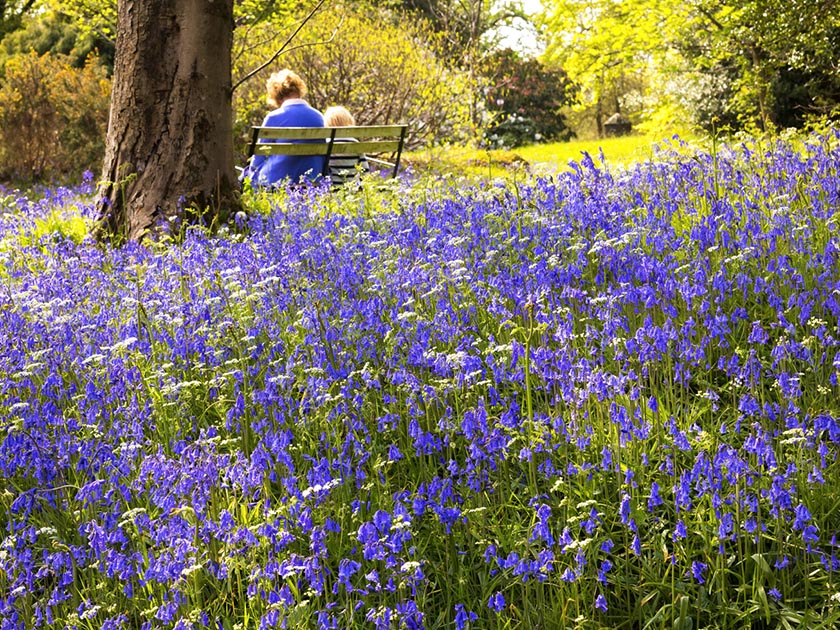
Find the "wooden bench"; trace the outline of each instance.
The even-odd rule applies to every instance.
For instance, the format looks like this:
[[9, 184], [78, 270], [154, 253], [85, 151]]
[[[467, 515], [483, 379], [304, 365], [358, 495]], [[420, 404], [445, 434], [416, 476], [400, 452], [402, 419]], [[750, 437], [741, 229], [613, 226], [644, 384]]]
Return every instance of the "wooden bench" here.
[[[251, 141], [248, 152], [248, 160], [254, 155], [271, 156], [269, 155], [325, 156], [323, 174], [326, 178], [329, 173], [330, 160], [333, 156], [345, 159], [349, 156], [364, 156], [368, 161], [391, 169], [391, 177], [396, 177], [399, 169], [401, 156], [404, 147], [407, 125], [354, 126], [319, 128], [283, 127], [253, 127]], [[382, 156], [389, 153], [390, 160], [372, 157], [372, 155]]]

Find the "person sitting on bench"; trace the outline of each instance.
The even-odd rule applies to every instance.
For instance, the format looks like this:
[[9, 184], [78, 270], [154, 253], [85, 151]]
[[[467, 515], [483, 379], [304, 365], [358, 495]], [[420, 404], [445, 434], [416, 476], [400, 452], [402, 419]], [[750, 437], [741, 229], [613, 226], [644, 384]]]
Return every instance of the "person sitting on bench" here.
[[[324, 127], [324, 116], [306, 102], [307, 86], [301, 77], [289, 69], [284, 69], [271, 75], [266, 84], [268, 105], [276, 108], [265, 117], [262, 127]], [[254, 155], [240, 177], [242, 181], [250, 179], [252, 184], [264, 187], [269, 187], [288, 179], [297, 184], [303, 180], [313, 181], [320, 178], [323, 172], [324, 156], [271, 155], [267, 156]]]
[[[332, 187], [336, 188], [357, 177], [360, 172], [369, 172], [370, 168], [364, 155], [341, 155], [340, 147], [334, 147], [329, 162], [329, 175]], [[355, 120], [351, 113], [343, 106], [334, 106], [328, 108], [324, 113], [324, 121], [325, 127], [334, 127], [355, 126]], [[350, 142], [358, 142], [357, 138], [335, 138], [335, 143]]]

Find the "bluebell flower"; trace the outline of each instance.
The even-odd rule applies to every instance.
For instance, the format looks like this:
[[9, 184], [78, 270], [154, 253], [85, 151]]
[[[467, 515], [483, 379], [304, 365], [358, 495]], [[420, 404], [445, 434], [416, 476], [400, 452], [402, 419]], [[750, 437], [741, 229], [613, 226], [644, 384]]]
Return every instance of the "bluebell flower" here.
[[652, 482], [651, 487], [650, 496], [648, 500], [648, 510], [652, 510], [652, 509], [661, 505], [664, 503], [660, 495], [660, 490], [659, 486], [657, 482]]
[[489, 608], [497, 613], [501, 613], [504, 609], [506, 604], [504, 596], [501, 592], [497, 591], [496, 593], [491, 596], [488, 605]]
[[599, 566], [597, 575], [597, 579], [602, 585], [606, 585], [608, 581], [607, 574], [611, 571], [613, 567], [613, 563], [609, 560], [603, 560]]
[[750, 334], [748, 338], [748, 343], [761, 345], [766, 343], [770, 338], [762, 326], [760, 320], [758, 320], [753, 322]]
[[352, 592], [354, 588], [351, 582], [351, 577], [361, 569], [361, 564], [355, 561], [346, 558], [342, 558], [339, 563], [338, 580], [333, 590], [337, 593], [339, 584], [344, 586], [347, 592]]
[[708, 568], [708, 565], [702, 562], [698, 561], [693, 561], [691, 564], [690, 575], [700, 584], [705, 584], [705, 574]]
[[801, 530], [811, 521], [812, 517], [810, 512], [806, 506], [800, 503], [794, 508], [794, 515], [793, 530]]
[[551, 514], [551, 510], [549, 506], [545, 504], [540, 504], [537, 508], [537, 522], [532, 529], [532, 533], [530, 538], [530, 542], [537, 540], [543, 540], [546, 544], [550, 546], [554, 545], [555, 541], [550, 529], [549, 522]]
[[457, 630], [462, 630], [466, 627], [468, 622], [475, 621], [478, 619], [478, 615], [471, 611], [466, 610], [463, 604], [455, 604], [455, 624]]
[[808, 544], [810, 549], [810, 545], [819, 541], [819, 533], [817, 528], [813, 525], [808, 525], [803, 528], [802, 533], [802, 537], [804, 542]]
[[603, 594], [599, 593], [595, 601], [595, 608], [603, 612], [607, 612], [608, 608], [607, 601]]
[[631, 510], [630, 501], [630, 496], [626, 494], [623, 494], [621, 500], [619, 508], [619, 513], [622, 523], [629, 526]]

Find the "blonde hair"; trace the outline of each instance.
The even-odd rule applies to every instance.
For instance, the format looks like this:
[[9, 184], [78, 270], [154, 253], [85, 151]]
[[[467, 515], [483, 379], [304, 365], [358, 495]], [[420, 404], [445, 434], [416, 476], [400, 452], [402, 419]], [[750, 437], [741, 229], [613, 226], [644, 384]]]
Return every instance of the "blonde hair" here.
[[294, 72], [288, 69], [284, 69], [272, 74], [267, 81], [266, 86], [268, 104], [273, 107], [279, 107], [283, 101], [289, 98], [302, 98], [306, 96], [307, 90], [306, 84], [302, 78]]
[[324, 123], [325, 127], [332, 127], [355, 126], [355, 120], [351, 113], [343, 106], [331, 106], [324, 113]]

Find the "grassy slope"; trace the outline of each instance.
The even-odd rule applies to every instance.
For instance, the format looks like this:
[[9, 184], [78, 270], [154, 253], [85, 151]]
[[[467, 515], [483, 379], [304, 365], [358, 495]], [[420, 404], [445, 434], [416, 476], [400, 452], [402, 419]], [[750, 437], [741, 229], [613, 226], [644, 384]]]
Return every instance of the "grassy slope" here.
[[407, 163], [415, 168], [450, 173], [454, 172], [481, 175], [500, 176], [511, 167], [528, 165], [532, 171], [540, 173], [569, 168], [569, 162], [580, 160], [586, 152], [598, 163], [601, 149], [609, 165], [624, 165], [649, 159], [654, 155], [655, 146], [669, 141], [669, 135], [631, 135], [622, 137], [593, 140], [578, 140], [546, 144], [537, 144], [506, 151], [474, 149], [459, 147], [436, 148], [412, 153], [407, 156]]
[[557, 167], [566, 167], [570, 161], [576, 161], [581, 159], [584, 153], [588, 153], [597, 161], [602, 149], [607, 163], [624, 165], [635, 162], [647, 160], [652, 157], [655, 145], [665, 141], [663, 137], [655, 136], [630, 135], [621, 137], [592, 140], [577, 140], [561, 143], [534, 145], [518, 148], [515, 152], [531, 164], [547, 164]]

